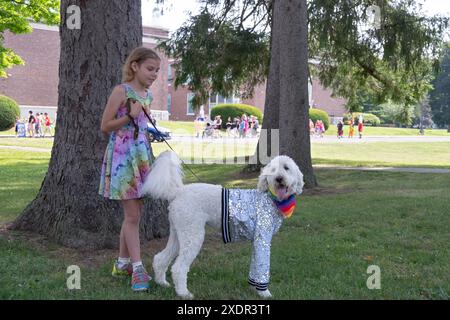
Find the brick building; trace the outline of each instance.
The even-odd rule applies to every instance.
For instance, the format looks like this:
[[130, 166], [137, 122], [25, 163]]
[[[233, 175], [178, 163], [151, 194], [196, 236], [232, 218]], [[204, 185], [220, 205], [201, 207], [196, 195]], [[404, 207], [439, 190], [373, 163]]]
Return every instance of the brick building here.
[[[58, 91], [58, 74], [60, 43], [58, 27], [32, 23], [33, 32], [25, 35], [16, 35], [6, 32], [5, 36], [4, 45], [12, 49], [24, 59], [25, 66], [16, 66], [8, 70], [8, 78], [4, 79], [0, 78], [0, 93], [9, 96], [18, 102], [21, 108], [22, 117], [26, 118], [29, 110], [36, 112], [48, 112], [53, 118], [57, 109]], [[168, 58], [160, 51], [161, 65], [159, 76], [151, 88], [154, 98], [152, 105], [152, 111], [157, 119], [165, 119], [190, 121], [195, 119], [195, 113], [190, 103], [193, 94], [185, 87], [180, 87], [175, 91], [173, 85], [175, 73]], [[333, 122], [333, 117], [341, 117], [345, 111], [345, 100], [331, 97], [330, 91], [322, 87], [316, 79], [309, 87], [310, 95], [309, 100], [312, 107], [322, 109], [328, 112]], [[220, 103], [243, 103], [255, 106], [263, 111], [265, 98], [265, 83], [256, 88], [252, 99], [242, 100], [237, 97], [224, 97], [214, 94], [203, 108], [205, 115], [209, 114], [211, 108]], [[158, 41], [169, 38], [169, 30], [162, 28], [143, 26], [143, 45], [152, 49], [156, 47]]]
[[[330, 90], [323, 87], [317, 79], [313, 79], [309, 86], [309, 103], [311, 107], [323, 110], [329, 114], [331, 123], [337, 123], [337, 120], [342, 119], [344, 113], [347, 113], [345, 108], [346, 100], [341, 98], [332, 97]], [[174, 90], [173, 85], [173, 75], [169, 79], [169, 101], [170, 119], [180, 121], [193, 121], [198, 112], [193, 111], [189, 101], [193, 94], [186, 86], [182, 86]], [[205, 115], [209, 114], [209, 112], [215, 105], [223, 103], [241, 103], [255, 106], [264, 111], [266, 83], [264, 83], [255, 88], [252, 98], [242, 100], [237, 97], [226, 98], [219, 95], [213, 95], [209, 100], [208, 104], [202, 107]]]
[[[0, 93], [10, 97], [17, 101], [21, 109], [21, 116], [26, 118], [29, 110], [36, 112], [48, 112], [53, 118], [57, 109], [58, 97], [58, 75], [60, 48], [59, 30], [58, 26], [49, 26], [42, 24], [31, 23], [33, 30], [30, 34], [15, 35], [6, 31], [4, 45], [14, 50], [25, 62], [25, 66], [15, 66], [7, 71], [8, 75], [6, 79], [0, 78]], [[161, 59], [161, 70], [158, 78], [152, 86], [152, 91], [154, 98], [152, 105], [154, 115], [160, 119], [168, 119], [167, 102], [168, 91], [167, 80], [168, 60], [166, 56], [159, 52]], [[155, 49], [158, 40], [167, 39], [170, 32], [166, 29], [143, 26], [143, 46]]]

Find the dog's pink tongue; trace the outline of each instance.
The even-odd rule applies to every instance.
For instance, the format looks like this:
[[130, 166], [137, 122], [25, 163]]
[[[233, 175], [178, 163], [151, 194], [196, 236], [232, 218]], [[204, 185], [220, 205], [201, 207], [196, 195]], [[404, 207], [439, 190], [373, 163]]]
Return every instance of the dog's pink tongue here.
[[282, 189], [278, 189], [276, 193], [277, 193], [277, 196], [279, 200], [281, 200], [285, 198], [286, 196], [286, 192], [287, 194], [286, 188], [280, 188]]

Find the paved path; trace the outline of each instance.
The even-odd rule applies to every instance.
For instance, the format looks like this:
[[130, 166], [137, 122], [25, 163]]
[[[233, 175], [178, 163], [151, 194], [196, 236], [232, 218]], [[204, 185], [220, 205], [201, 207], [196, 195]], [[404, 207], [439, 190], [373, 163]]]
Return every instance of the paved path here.
[[430, 168], [406, 167], [350, 167], [330, 165], [313, 165], [314, 168], [340, 170], [354, 170], [361, 171], [396, 172], [419, 173], [425, 173], [446, 174], [450, 174], [450, 169]]

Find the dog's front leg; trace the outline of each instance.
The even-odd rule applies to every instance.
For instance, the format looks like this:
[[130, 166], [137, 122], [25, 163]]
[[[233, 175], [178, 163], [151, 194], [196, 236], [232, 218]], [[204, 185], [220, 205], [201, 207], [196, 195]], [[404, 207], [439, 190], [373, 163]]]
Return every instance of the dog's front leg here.
[[270, 274], [270, 251], [272, 236], [272, 225], [270, 217], [264, 220], [265, 223], [257, 223], [255, 230], [255, 237], [253, 240], [253, 249], [248, 282], [256, 291], [259, 296], [265, 298], [273, 297], [268, 289]]

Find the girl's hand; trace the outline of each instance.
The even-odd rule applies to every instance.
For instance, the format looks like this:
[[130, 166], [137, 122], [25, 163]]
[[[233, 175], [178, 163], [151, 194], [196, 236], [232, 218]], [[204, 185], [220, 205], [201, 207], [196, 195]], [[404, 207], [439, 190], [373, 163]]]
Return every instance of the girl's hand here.
[[131, 100], [130, 103], [130, 113], [129, 111], [130, 116], [134, 118], [138, 117], [140, 113], [142, 110], [142, 105], [138, 102], [134, 100]]

